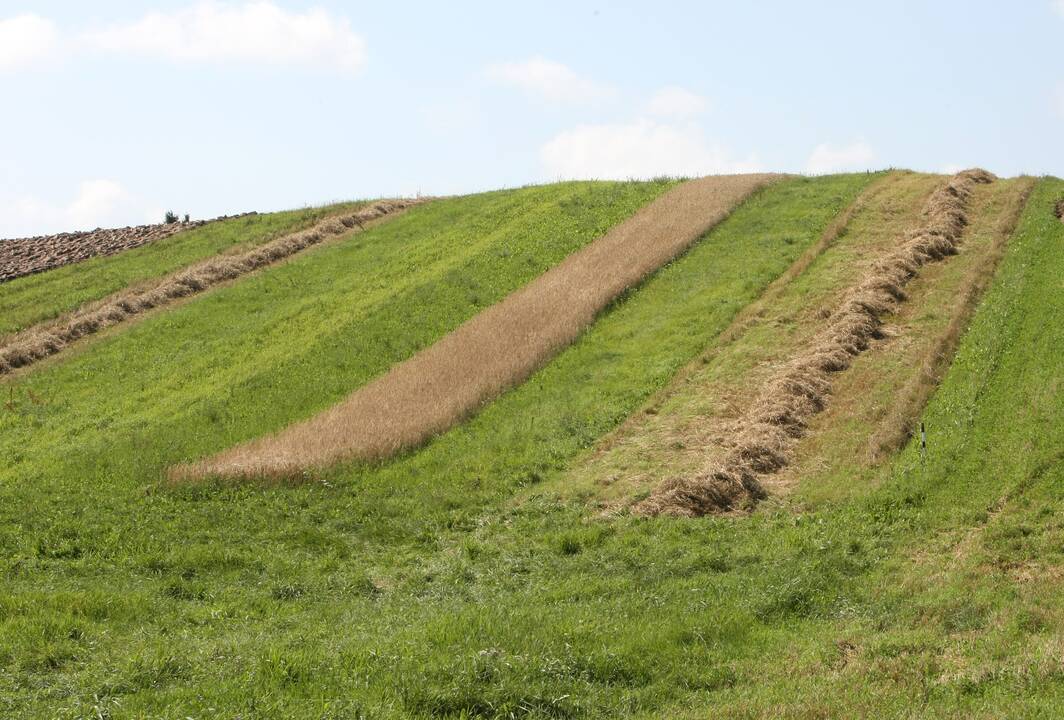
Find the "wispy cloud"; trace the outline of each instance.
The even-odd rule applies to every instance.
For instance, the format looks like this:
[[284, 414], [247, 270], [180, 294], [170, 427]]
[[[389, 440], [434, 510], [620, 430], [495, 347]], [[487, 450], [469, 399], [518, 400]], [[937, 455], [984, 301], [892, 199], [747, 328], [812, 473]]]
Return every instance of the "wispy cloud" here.
[[53, 22], [47, 19], [34, 14], [24, 14], [5, 19], [0, 19], [0, 72], [19, 70], [35, 65], [43, 64], [55, 59], [60, 49], [59, 34]]
[[91, 29], [72, 29], [62, 33], [51, 20], [34, 14], [25, 14], [0, 20], [0, 72], [43, 64], [63, 55], [91, 51], [159, 58], [176, 62], [227, 63], [235, 62], [280, 66], [302, 66], [351, 73], [361, 70], [366, 61], [365, 40], [352, 29], [348, 20], [321, 9], [312, 9], [306, 12], [289, 12], [268, 0], [234, 3], [202, 0], [196, 4], [170, 11], [150, 12], [135, 20]]
[[613, 89], [581, 76], [564, 64], [537, 56], [524, 61], [492, 64], [485, 69], [485, 75], [491, 80], [502, 85], [518, 88], [534, 99], [547, 101], [553, 103], [590, 103], [599, 102], [611, 98], [615, 93]]
[[114, 25], [86, 33], [82, 36], [87, 45], [100, 50], [159, 57], [174, 61], [209, 62], [237, 61], [283, 65], [305, 65], [355, 73], [363, 67], [366, 58], [365, 41], [352, 30], [348, 21], [318, 8], [302, 13], [288, 12], [271, 2], [261, 1], [233, 4], [205, 0], [192, 6], [168, 12], [152, 12], [131, 23]]
[[160, 222], [163, 214], [156, 208], [145, 203], [119, 183], [110, 179], [91, 179], [80, 183], [76, 194], [70, 202], [63, 204], [51, 203], [33, 196], [23, 195], [0, 202], [0, 237], [7, 238], [76, 230], [89, 230], [99, 227], [110, 227], [147, 222]]
[[761, 169], [755, 158], [742, 161], [733, 160], [724, 148], [708, 141], [701, 128], [693, 124], [676, 124], [640, 119], [630, 123], [583, 125], [560, 133], [541, 147], [540, 157], [548, 178], [575, 178], [644, 178], [662, 175], [697, 176], [716, 173], [751, 172]]
[[652, 115], [660, 117], [681, 118], [690, 118], [703, 113], [709, 108], [709, 103], [704, 97], [684, 88], [676, 86], [667, 86], [657, 91], [647, 105], [647, 112]]
[[812, 174], [820, 174], [836, 172], [865, 170], [871, 168], [877, 157], [875, 150], [867, 143], [859, 140], [848, 145], [836, 146], [827, 143], [817, 146], [810, 155], [806, 165], [806, 172]]
[[1064, 17], [1064, 0], [1054, 0], [1053, 5], [1057, 13], [1062, 17]]

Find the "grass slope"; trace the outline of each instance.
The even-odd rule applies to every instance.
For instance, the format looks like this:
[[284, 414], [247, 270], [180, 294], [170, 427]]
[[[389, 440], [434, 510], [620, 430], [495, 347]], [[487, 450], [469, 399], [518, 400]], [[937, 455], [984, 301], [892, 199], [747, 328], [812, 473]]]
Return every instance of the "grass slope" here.
[[[590, 198], [619, 216], [665, 186], [568, 185], [526, 190], [517, 214], [513, 195], [494, 194], [419, 208], [359, 238], [359, 247], [337, 244], [178, 308], [9, 383], [10, 405], [1, 416], [0, 525], [4, 583], [0, 598], [0, 711], [16, 716], [109, 712], [113, 716], [236, 714], [281, 718], [300, 711], [339, 717], [474, 713], [610, 714], [624, 707], [653, 708], [679, 697], [675, 666], [699, 646], [684, 614], [661, 612], [686, 566], [705, 554], [698, 525], [585, 525], [581, 511], [541, 499], [510, 508], [513, 492], [549, 477], [662, 385], [803, 251], [871, 179], [860, 175], [784, 181], [755, 196], [697, 246], [614, 307], [586, 335], [528, 382], [422, 450], [380, 467], [346, 466], [306, 485], [283, 489], [201, 486], [174, 492], [143, 492], [165, 465], [310, 414], [389, 361], [443, 330], [438, 313], [468, 314], [504, 292], [503, 281], [557, 262], [559, 227], [574, 241], [601, 231], [604, 211], [588, 222]], [[644, 652], [664, 642], [661, 666]], [[694, 665], [685, 671], [692, 682], [707, 676]]]
[[[859, 457], [830, 473], [849, 471], [850, 484], [865, 488], [800, 515], [787, 512], [755, 518], [762, 548], [776, 547], [786, 538], [786, 550], [774, 553], [773, 565], [787, 568], [791, 575], [749, 585], [751, 607], [764, 600], [781, 637], [765, 656], [738, 658], [728, 663], [736, 681], [723, 691], [671, 710], [676, 717], [704, 717], [709, 708], [723, 709], [723, 717], [1004, 717], [1057, 718], [1064, 712], [1064, 423], [1064, 359], [1057, 350], [1064, 341], [1064, 327], [1057, 317], [1064, 302], [1064, 226], [1051, 217], [1052, 204], [1064, 191], [1064, 181], [1048, 177], [1037, 184], [992, 286], [976, 312], [947, 375], [923, 414], [929, 435], [927, 460], [921, 462], [915, 440], [883, 466], [867, 468]], [[728, 551], [741, 553], [751, 546], [741, 544]]]
[[[55, 444], [76, 448], [78, 455], [100, 453], [106, 462], [136, 467], [143, 482], [147, 466], [156, 475], [164, 466], [274, 430], [326, 406], [442, 335], [591, 240], [666, 188], [663, 183], [574, 183], [441, 201], [416, 208], [347, 242], [330, 245], [123, 329], [119, 333], [73, 348], [52, 370], [30, 373], [24, 387], [47, 401], [35, 414], [0, 416], [5, 445], [17, 449], [11, 469], [20, 472], [17, 462]], [[135, 458], [111, 451], [118, 436], [140, 445]], [[51, 467], [51, 475], [64, 476], [63, 467]]]
[[[693, 478], [727, 451], [737, 423], [773, 375], [807, 349], [809, 340], [827, 324], [826, 314], [844, 301], [847, 289], [860, 282], [911, 228], [921, 223], [919, 215], [927, 194], [944, 182], [941, 176], [894, 172], [868, 192], [844, 234], [791, 283], [761, 303], [757, 314], [746, 322], [729, 342], [713, 343], [653, 405], [649, 412], [637, 415], [555, 480], [551, 488], [566, 497], [581, 497], [615, 507], [643, 497], [664, 478]], [[885, 337], [855, 359], [850, 368], [835, 375], [825, 411], [812, 417], [805, 438], [795, 446], [790, 464], [780, 472], [758, 478], [773, 495], [797, 489], [803, 502], [863, 489], [852, 481], [855, 462], [869, 457], [870, 436], [878, 435], [882, 426], [897, 422], [895, 408], [906, 399], [899, 392], [924, 371], [925, 361], [962, 303], [961, 288], [971, 274], [982, 271], [996, 242], [1001, 240], [1000, 222], [1020, 207], [1028, 179], [1012, 179], [978, 187], [971, 201], [970, 221], [958, 255], [926, 264], [906, 289], [907, 298], [896, 313], [886, 316]]]
[[325, 467], [346, 459], [381, 460], [420, 445], [466, 419], [508, 389], [518, 385], [581, 335], [611, 302], [690, 247], [758, 190], [782, 177], [752, 174], [731, 176], [711, 176], [679, 184], [556, 265], [470, 319], [455, 330], [348, 396], [341, 403], [306, 421], [178, 470], [177, 478], [192, 479], [215, 476], [255, 479], [299, 476], [306, 468]]
[[306, 227], [333, 213], [356, 209], [366, 203], [355, 202], [306, 209], [255, 215], [213, 222], [137, 248], [113, 255], [99, 257], [0, 284], [0, 337], [72, 311], [85, 303], [98, 300], [137, 283], [159, 277], [219, 253], [253, 247], [285, 234]]

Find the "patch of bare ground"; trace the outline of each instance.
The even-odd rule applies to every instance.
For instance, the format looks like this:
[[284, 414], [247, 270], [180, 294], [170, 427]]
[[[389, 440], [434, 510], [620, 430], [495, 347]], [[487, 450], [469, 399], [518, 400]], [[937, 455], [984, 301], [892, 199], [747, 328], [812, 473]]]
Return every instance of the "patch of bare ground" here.
[[58, 320], [24, 330], [7, 338], [0, 347], [0, 376], [25, 367], [61, 351], [75, 341], [131, 319], [136, 316], [186, 298], [280, 261], [328, 239], [362, 229], [366, 224], [403, 210], [421, 200], [382, 200], [355, 212], [326, 219], [308, 229], [284, 236], [241, 254], [218, 256], [191, 266], [139, 288], [122, 291]]
[[749, 508], [767, 495], [760, 479], [787, 466], [794, 443], [804, 435], [810, 419], [825, 408], [835, 374], [844, 370], [882, 334], [882, 317], [895, 310], [907, 297], [904, 287], [917, 275], [922, 266], [955, 254], [962, 234], [968, 222], [972, 196], [977, 185], [990, 183], [996, 178], [982, 170], [968, 170], [954, 176], [927, 199], [919, 226], [908, 234], [898, 246], [877, 260], [861, 282], [850, 288], [841, 304], [829, 316], [827, 326], [813, 337], [798, 354], [775, 369], [756, 398], [731, 429], [723, 457], [714, 458], [696, 474], [664, 480], [651, 495], [633, 508], [637, 513], [691, 516]]
[[271, 436], [260, 438], [198, 462], [172, 469], [171, 478], [179, 481], [207, 476], [282, 477], [347, 459], [379, 459], [419, 444], [457, 424], [505, 390], [518, 384], [573, 341], [611, 301], [688, 248], [751, 194], [780, 176], [772, 175], [710, 176], [681, 184], [535, 280], [364, 387], [333, 408]]

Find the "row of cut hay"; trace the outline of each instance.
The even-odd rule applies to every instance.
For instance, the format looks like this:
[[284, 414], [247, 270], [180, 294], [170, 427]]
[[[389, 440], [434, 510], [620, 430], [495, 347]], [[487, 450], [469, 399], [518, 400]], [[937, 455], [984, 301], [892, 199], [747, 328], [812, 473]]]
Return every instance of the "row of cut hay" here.
[[668, 383], [648, 400], [641, 410], [632, 414], [620, 425], [599, 441], [595, 453], [606, 452], [630, 432], [638, 432], [635, 428], [645, 420], [645, 415], [656, 415], [665, 402], [679, 391], [687, 387], [694, 373], [706, 366], [723, 347], [739, 338], [764, 312], [771, 302], [780, 296], [789, 285], [800, 276], [847, 232], [854, 216], [860, 212], [879, 194], [887, 190], [902, 177], [901, 171], [891, 171], [868, 185], [854, 200], [837, 214], [821, 233], [816, 243], [803, 252], [783, 273], [771, 282], [757, 299], [740, 309], [728, 325], [717, 337], [712, 346], [676, 373]]
[[992, 243], [985, 260], [971, 267], [956, 295], [957, 301], [953, 306], [949, 323], [918, 363], [906, 383], [896, 392], [890, 412], [881, 422], [869, 439], [868, 456], [870, 462], [876, 462], [902, 447], [912, 435], [920, 414], [938, 383], [948, 368], [978, 302], [989, 285], [1004, 254], [1008, 239], [1013, 235], [1036, 181], [1029, 177], [1016, 180], [1020, 187], [1007, 211], [1001, 214], [994, 230]]
[[1060, 220], [1064, 223], [1064, 198], [1062, 198], [1056, 202], [1054, 209], [1054, 215]]
[[994, 176], [982, 170], [967, 170], [956, 175], [932, 194], [924, 207], [921, 228], [911, 232], [896, 249], [877, 262], [867, 276], [849, 292], [828, 321], [828, 326], [814, 337], [805, 351], [778, 370], [738, 423], [726, 453], [695, 477], [666, 479], [648, 498], [634, 506], [637, 513], [651, 515], [695, 516], [750, 508], [766, 494], [758, 478], [777, 471], [787, 464], [790, 446], [804, 433], [809, 418], [824, 409], [833, 374], [847, 369], [855, 356], [864, 351], [879, 334], [880, 318], [905, 299], [904, 285], [915, 276], [922, 265], [954, 254], [967, 220], [968, 204], [976, 184], [993, 182]]
[[123, 322], [137, 315], [204, 291], [217, 284], [231, 280], [281, 260], [328, 239], [363, 227], [366, 223], [404, 209], [420, 201], [400, 199], [379, 201], [355, 212], [326, 219], [308, 229], [279, 238], [242, 254], [219, 256], [191, 266], [153, 283], [150, 287], [124, 291], [58, 321], [27, 329], [12, 336], [0, 348], [0, 375], [25, 367], [61, 351], [70, 344], [84, 337]]
[[349, 458], [380, 459], [419, 444], [457, 424], [505, 390], [520, 383], [564, 347], [571, 343], [613, 299], [689, 247], [711, 227], [721, 221], [751, 193], [779, 177], [774, 175], [712, 176], [677, 185], [598, 239], [466, 323], [321, 414], [291, 426], [275, 435], [259, 438], [203, 460], [171, 470], [171, 478], [181, 480], [207, 476], [284, 477]]

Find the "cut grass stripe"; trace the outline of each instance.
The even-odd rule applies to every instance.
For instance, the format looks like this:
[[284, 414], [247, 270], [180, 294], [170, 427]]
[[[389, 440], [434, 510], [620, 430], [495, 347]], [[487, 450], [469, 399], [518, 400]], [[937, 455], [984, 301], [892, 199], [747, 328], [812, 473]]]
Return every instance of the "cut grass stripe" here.
[[941, 178], [895, 171], [870, 185], [850, 207], [858, 206], [844, 232], [811, 262], [795, 261], [806, 268], [781, 284], [775, 282], [754, 302], [743, 309], [724, 332], [712, 342], [654, 399], [589, 453], [558, 481], [557, 491], [569, 497], [579, 494], [617, 507], [646, 496], [663, 478], [694, 476], [706, 462], [707, 443], [724, 444], [747, 405], [769, 379], [772, 371], [799, 352], [805, 339], [823, 325], [831, 309], [841, 304], [844, 289], [858, 283], [873, 259], [891, 252], [899, 235], [919, 221], [919, 210]]
[[270, 437], [244, 445], [195, 464], [175, 469], [176, 479], [210, 475], [261, 476], [287, 475], [347, 458], [378, 459], [420, 443], [432, 435], [445, 431], [502, 391], [517, 384], [578, 336], [609, 302], [689, 246], [728, 215], [753, 192], [779, 177], [762, 175], [708, 177], [676, 187], [603, 236], [513, 294], [323, 414]]
[[823, 329], [808, 339], [801, 351], [780, 366], [730, 433], [723, 458], [712, 458], [696, 476], [664, 480], [650, 498], [635, 507], [644, 514], [698, 515], [750, 507], [766, 495], [758, 478], [776, 472], [789, 463], [795, 440], [805, 434], [810, 418], [824, 409], [835, 374], [850, 368], [854, 357], [867, 350], [872, 340], [880, 337], [881, 318], [906, 299], [904, 288], [924, 264], [956, 254], [977, 184], [994, 182], [995, 178], [981, 169], [959, 173], [931, 195], [923, 211], [920, 225], [875, 264], [861, 282], [850, 289]]

